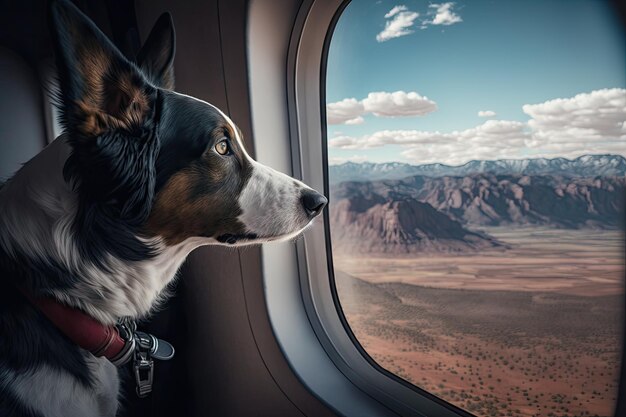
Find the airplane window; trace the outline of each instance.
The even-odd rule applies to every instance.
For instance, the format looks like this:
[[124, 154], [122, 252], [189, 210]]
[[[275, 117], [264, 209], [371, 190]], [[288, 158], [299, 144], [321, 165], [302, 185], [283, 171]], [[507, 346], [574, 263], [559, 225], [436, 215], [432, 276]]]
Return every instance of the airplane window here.
[[335, 282], [339, 303], [351, 331], [369, 357], [383, 369], [460, 408], [480, 416], [613, 416], [619, 380], [624, 309], [624, 230], [626, 182], [626, 94], [624, 32], [612, 4], [593, 0], [471, 1], [445, 2], [352, 0], [339, 19], [329, 47], [326, 78], [328, 177], [330, 193], [329, 222]]

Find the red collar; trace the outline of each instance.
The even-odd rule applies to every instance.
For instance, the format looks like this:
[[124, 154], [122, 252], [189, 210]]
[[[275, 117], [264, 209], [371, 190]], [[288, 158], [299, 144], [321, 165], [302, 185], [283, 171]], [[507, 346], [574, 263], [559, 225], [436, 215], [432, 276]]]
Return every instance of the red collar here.
[[132, 335], [127, 342], [120, 334], [116, 326], [102, 324], [81, 310], [67, 306], [50, 297], [35, 297], [20, 287], [20, 292], [35, 306], [71, 341], [98, 357], [104, 356], [117, 366], [125, 364], [131, 357], [134, 345]]

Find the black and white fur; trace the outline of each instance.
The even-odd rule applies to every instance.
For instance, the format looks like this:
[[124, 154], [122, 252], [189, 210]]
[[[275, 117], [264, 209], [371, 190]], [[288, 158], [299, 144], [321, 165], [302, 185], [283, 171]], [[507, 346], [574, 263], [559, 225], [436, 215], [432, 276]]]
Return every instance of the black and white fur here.
[[95, 357], [69, 341], [16, 290], [15, 284], [28, 289], [35, 295], [53, 297], [66, 304], [81, 309], [104, 324], [113, 324], [121, 317], [143, 318], [166, 297], [167, 287], [188, 254], [198, 246], [212, 244], [241, 245], [290, 239], [299, 234], [324, 208], [327, 199], [300, 182], [252, 160], [245, 151], [239, 129], [222, 111], [205, 102], [173, 91], [174, 28], [168, 13], [159, 18], [135, 63], [129, 62], [87, 17], [66, 0], [51, 3], [50, 20], [55, 42], [60, 88], [58, 98], [65, 133], [27, 163], [0, 190], [0, 416], [114, 416], [118, 410], [119, 372], [107, 359]]

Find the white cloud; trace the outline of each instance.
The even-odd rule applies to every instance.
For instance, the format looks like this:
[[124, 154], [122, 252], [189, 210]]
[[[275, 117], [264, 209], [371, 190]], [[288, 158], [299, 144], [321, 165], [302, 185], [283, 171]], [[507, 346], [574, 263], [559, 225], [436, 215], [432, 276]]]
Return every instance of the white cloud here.
[[356, 125], [363, 124], [364, 122], [364, 118], [361, 116], [357, 116], [357, 117], [347, 120], [343, 123], [346, 125]]
[[527, 135], [524, 131], [525, 126], [523, 122], [490, 120], [479, 126], [461, 131], [455, 131], [447, 133], [412, 130], [386, 130], [377, 132], [357, 138], [349, 136], [339, 136], [329, 140], [329, 147], [345, 149], [367, 149], [380, 147], [388, 145], [400, 145], [404, 146], [415, 145], [456, 145], [464, 147], [494, 142], [494, 147], [504, 147], [514, 145], [522, 146]]
[[478, 126], [465, 130], [448, 132], [408, 130], [382, 131], [357, 138], [348, 136], [341, 136], [329, 140], [329, 146], [335, 148], [359, 150], [377, 148], [390, 145], [398, 145], [406, 148], [401, 154], [403, 158], [411, 162], [420, 164], [441, 162], [449, 164], [461, 164], [473, 159], [487, 159], [512, 158], [511, 149], [518, 150], [524, 148], [525, 142], [529, 137], [525, 122], [489, 120]]
[[370, 112], [379, 117], [394, 117], [424, 115], [430, 113], [438, 109], [435, 102], [415, 92], [396, 91], [392, 93], [386, 92], [371, 92], [362, 102], [366, 112]]
[[540, 104], [524, 105], [523, 110], [531, 119], [526, 123], [515, 121], [489, 120], [478, 126], [465, 130], [448, 132], [408, 130], [385, 130], [357, 138], [343, 135], [329, 140], [329, 147], [344, 149], [369, 149], [392, 145], [398, 145], [406, 148], [402, 153], [403, 157], [414, 163], [428, 163], [441, 162], [449, 164], [461, 164], [474, 159], [493, 159], [535, 157], [554, 157], [559, 156], [571, 158], [590, 153], [616, 153], [626, 156], [626, 89], [605, 89], [577, 95], [571, 98], [550, 100]]
[[347, 98], [341, 101], [327, 104], [327, 118], [328, 124], [343, 124], [349, 121], [353, 121], [361, 116], [365, 112], [364, 107], [361, 101], [358, 101], [354, 98]]
[[412, 92], [397, 91], [395, 92], [370, 92], [367, 97], [361, 100], [357, 100], [354, 98], [348, 98], [338, 102], [327, 104], [327, 116], [328, 124], [344, 124], [351, 125], [364, 123], [363, 115], [369, 113], [373, 114], [378, 117], [397, 117], [420, 116], [425, 115], [437, 110], [437, 104], [426, 96], [422, 96], [416, 92]]
[[478, 112], [478, 116], [481, 117], [489, 118], [497, 116], [495, 115], [497, 114], [493, 111], [489, 110], [482, 111], [482, 110]]
[[410, 29], [413, 25], [415, 20], [419, 17], [419, 13], [410, 11], [404, 6], [394, 6], [385, 16], [388, 20], [386, 21], [384, 30], [377, 34], [376, 39], [379, 42], [383, 42], [413, 33], [414, 31]]
[[448, 26], [457, 23], [462, 22], [462, 18], [452, 10], [454, 6], [455, 2], [447, 2], [445, 3], [437, 4], [433, 4], [429, 5], [430, 8], [437, 9], [434, 18], [427, 23], [434, 25], [441, 25]]
[[[550, 100], [543, 103], [523, 106], [523, 111], [531, 117], [528, 124], [535, 133], [535, 140], [539, 143], [561, 144], [570, 143], [596, 142], [610, 140], [626, 140], [626, 132], [623, 125], [626, 120], [626, 89], [613, 88], [597, 90], [587, 93], [579, 94], [571, 98]], [[622, 144], [626, 147], [626, 143]]]
[[406, 6], [404, 5], [399, 5], [395, 6], [386, 14], [383, 16], [387, 19], [392, 17], [400, 12], [408, 10]]
[[420, 19], [417, 23], [415, 22], [421, 15], [417, 12], [410, 11], [405, 5], [396, 5], [383, 16], [386, 20], [384, 30], [377, 34], [376, 39], [379, 42], [384, 42], [394, 38], [405, 36], [414, 33], [413, 27], [418, 25], [420, 29], [427, 29], [430, 25], [441, 26], [449, 26], [463, 21], [460, 15], [454, 10], [455, 2], [447, 2], [443, 3], [430, 4], [425, 18]]
[[354, 156], [344, 157], [340, 157], [338, 156], [329, 158], [329, 164], [332, 165], [337, 165], [349, 162], [359, 163], [368, 161], [368, 157], [364, 155], [352, 155]]

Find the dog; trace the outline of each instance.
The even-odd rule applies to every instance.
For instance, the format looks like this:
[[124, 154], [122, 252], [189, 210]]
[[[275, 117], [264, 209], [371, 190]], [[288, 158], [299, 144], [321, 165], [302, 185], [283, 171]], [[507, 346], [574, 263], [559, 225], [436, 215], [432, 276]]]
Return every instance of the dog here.
[[0, 188], [0, 416], [114, 416], [118, 409], [119, 376], [117, 367], [106, 357], [99, 357], [73, 342], [32, 302], [40, 297], [85, 315], [102, 326], [113, 326], [123, 318], [144, 319], [167, 295], [167, 289], [189, 252], [202, 245], [225, 245], [233, 247], [292, 239], [300, 234], [324, 208], [328, 199], [303, 183], [252, 160], [243, 146], [241, 132], [228, 116], [213, 105], [174, 91], [175, 34], [171, 17], [166, 13], [158, 20], [134, 62], [128, 61], [100, 30], [68, 0], [51, 1], [49, 11], [59, 83], [57, 95], [63, 134], [27, 163]]

